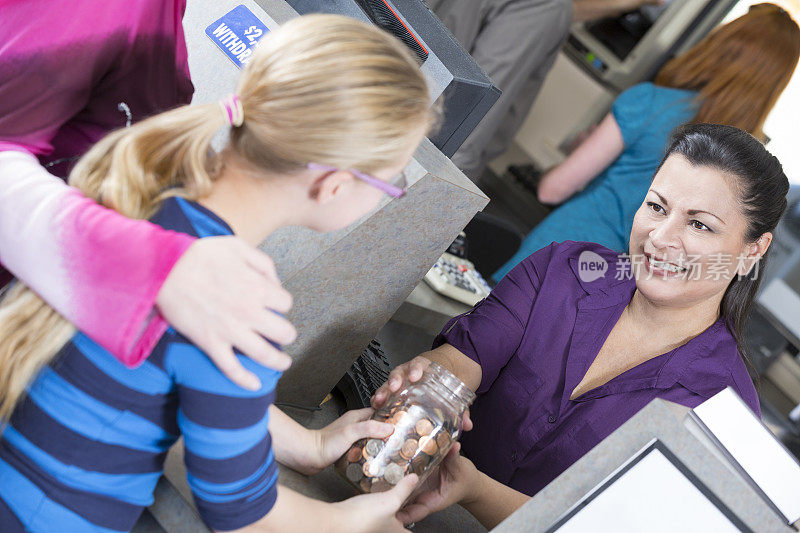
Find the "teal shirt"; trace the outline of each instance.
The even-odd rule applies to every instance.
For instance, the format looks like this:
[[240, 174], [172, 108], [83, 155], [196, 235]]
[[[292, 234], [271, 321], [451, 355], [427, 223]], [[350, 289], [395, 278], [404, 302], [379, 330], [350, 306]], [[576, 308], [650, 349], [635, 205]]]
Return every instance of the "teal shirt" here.
[[619, 252], [627, 252], [629, 236], [634, 215], [643, 201], [657, 167], [663, 157], [671, 132], [677, 127], [693, 119], [696, 113], [695, 92], [657, 86], [647, 82], [633, 86], [619, 95], [612, 107], [612, 113], [622, 133], [624, 145], [623, 153], [584, 189], [557, 208], [528, 234], [516, 255], [492, 276], [497, 282], [510, 270], [528, 256], [551, 243], [569, 240], [595, 242]]

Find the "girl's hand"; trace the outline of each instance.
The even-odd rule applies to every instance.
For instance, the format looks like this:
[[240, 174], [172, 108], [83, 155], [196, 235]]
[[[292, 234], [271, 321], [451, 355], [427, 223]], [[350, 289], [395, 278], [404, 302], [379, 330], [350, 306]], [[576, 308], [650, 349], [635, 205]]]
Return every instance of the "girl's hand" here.
[[334, 531], [347, 531], [352, 533], [393, 532], [402, 532], [406, 530], [396, 515], [401, 506], [411, 493], [417, 483], [418, 479], [414, 473], [402, 479], [395, 487], [388, 491], [379, 493], [360, 495], [335, 504], [338, 512], [337, 522], [330, 529]]
[[464, 457], [459, 455], [460, 443], [456, 442], [436, 471], [430, 475], [423, 486], [422, 492], [411, 502], [398, 512], [397, 517], [405, 524], [413, 523], [421, 520], [431, 514], [440, 511], [457, 503], [466, 503], [475, 498], [475, 492], [479, 483], [479, 472], [471, 461]]
[[313, 441], [311, 448], [313, 452], [306, 465], [302, 465], [299, 471], [307, 475], [314, 474], [332, 464], [344, 454], [351, 446], [355, 442], [363, 438], [377, 438], [382, 439], [392, 434], [394, 425], [369, 419], [375, 411], [370, 408], [349, 411], [338, 419], [322, 429], [312, 431]]
[[281, 346], [295, 341], [296, 331], [290, 322], [274, 312], [287, 313], [293, 304], [289, 293], [281, 287], [273, 262], [268, 256], [238, 238], [226, 236], [199, 239], [189, 247], [170, 272], [157, 297], [156, 304], [164, 319], [207, 354], [225, 375], [235, 383], [245, 388], [255, 390], [260, 387], [259, 379], [243, 367], [234, 354], [234, 347], [260, 364], [278, 370], [284, 370], [290, 366], [292, 359], [265, 339], [269, 339]]

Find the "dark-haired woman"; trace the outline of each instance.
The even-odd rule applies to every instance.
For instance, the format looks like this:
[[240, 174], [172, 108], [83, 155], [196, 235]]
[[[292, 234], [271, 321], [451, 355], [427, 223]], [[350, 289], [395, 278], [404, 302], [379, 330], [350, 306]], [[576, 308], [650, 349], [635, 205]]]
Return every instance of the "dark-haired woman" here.
[[730, 126], [698, 124], [678, 130], [634, 219], [627, 258], [597, 244], [569, 241], [545, 247], [518, 264], [487, 297], [469, 312], [452, 320], [434, 342], [435, 349], [394, 370], [388, 382], [373, 398], [376, 405], [384, 401], [389, 390], [397, 390], [403, 379], [418, 380], [422, 369], [432, 360], [450, 369], [479, 394], [471, 413], [474, 429], [464, 435], [462, 444], [466, 457], [450, 456], [442, 472], [440, 490], [425, 494], [404, 515], [411, 521], [456, 502], [460, 502], [490, 529], [657, 397], [693, 408], [726, 387], [732, 387], [755, 413], [759, 413], [758, 397], [747, 370], [740, 345], [743, 321], [755, 294], [773, 230], [784, 212], [789, 184], [779, 162], [753, 136]]
[[616, 251], [625, 251], [634, 216], [648, 188], [650, 179], [662, 157], [671, 132], [679, 126], [688, 122], [726, 124], [742, 129], [763, 140], [763, 124], [788, 83], [800, 57], [800, 29], [790, 15], [774, 4], [757, 4], [748, 13], [720, 27], [688, 51], [667, 63], [658, 73], [654, 83], [647, 82], [633, 86], [618, 96], [611, 111], [579, 147], [562, 163], [544, 175], [538, 186], [538, 197], [543, 203], [560, 205], [530, 232], [515, 255], [492, 276], [496, 282], [527, 256], [552, 242], [571, 240], [596, 242]]

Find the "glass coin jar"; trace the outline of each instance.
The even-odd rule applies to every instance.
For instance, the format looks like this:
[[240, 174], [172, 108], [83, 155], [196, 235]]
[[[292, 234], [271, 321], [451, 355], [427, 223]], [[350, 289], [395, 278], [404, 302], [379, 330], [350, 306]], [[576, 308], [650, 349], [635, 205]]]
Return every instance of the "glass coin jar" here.
[[440, 365], [432, 362], [425, 370], [421, 379], [415, 383], [406, 382], [400, 390], [391, 396], [384, 405], [373, 414], [373, 419], [393, 424], [395, 429], [391, 435], [383, 439], [362, 439], [354, 444], [335, 464], [336, 471], [358, 490], [367, 493], [389, 490], [407, 474], [416, 473], [419, 477], [418, 488], [447, 454], [453, 443], [461, 434], [464, 414], [475, 398], [475, 394], [458, 378]]

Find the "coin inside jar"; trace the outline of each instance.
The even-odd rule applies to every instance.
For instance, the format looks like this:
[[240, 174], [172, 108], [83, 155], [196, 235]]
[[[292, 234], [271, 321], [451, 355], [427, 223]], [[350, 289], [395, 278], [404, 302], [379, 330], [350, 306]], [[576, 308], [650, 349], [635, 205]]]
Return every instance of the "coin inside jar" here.
[[346, 469], [346, 475], [347, 479], [354, 483], [359, 482], [364, 476], [361, 465], [356, 463], [350, 463]]
[[428, 457], [423, 454], [419, 454], [411, 461], [410, 466], [411, 470], [419, 476], [421, 476], [428, 464]]
[[352, 447], [347, 453], [347, 461], [351, 463], [356, 463], [361, 459], [362, 455], [362, 449], [358, 447]]
[[369, 477], [373, 477], [371, 473], [370, 474], [371, 465], [371, 461], [366, 461], [361, 465], [364, 476]]
[[370, 478], [366, 477], [359, 482], [359, 485], [362, 491], [362, 492], [369, 493], [371, 489], [372, 485], [372, 481]]
[[436, 436], [436, 441], [440, 449], [446, 449], [450, 445], [451, 441], [449, 434], [445, 431], [440, 431]]
[[372, 485], [370, 489], [370, 493], [382, 492], [390, 490], [393, 487], [384, 479], [372, 479]]
[[409, 460], [412, 459], [418, 448], [418, 441], [415, 439], [407, 439], [403, 444], [400, 451], [400, 455], [405, 459]]
[[399, 465], [395, 463], [390, 463], [392, 464], [387, 465], [384, 472], [384, 479], [392, 485], [396, 484], [403, 478], [404, 474], [403, 468]]
[[433, 423], [429, 419], [424, 418], [417, 421], [415, 425], [415, 429], [417, 433], [421, 436], [425, 436], [430, 434], [434, 427]]
[[436, 442], [432, 437], [428, 436], [424, 436], [419, 439], [419, 448], [425, 453], [429, 455], [435, 455], [438, 449], [438, 446]]
[[376, 457], [382, 450], [384, 446], [384, 441], [377, 439], [371, 439], [367, 441], [364, 450], [368, 456], [372, 457]]
[[397, 426], [402, 425], [407, 419], [408, 421], [409, 416], [408, 412], [404, 410], [399, 410], [392, 416], [391, 423]]
[[381, 463], [377, 461], [372, 461], [367, 468], [369, 473], [370, 477], [381, 477], [384, 473], [385, 467]]

